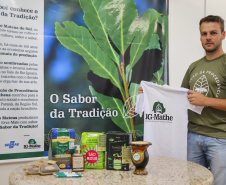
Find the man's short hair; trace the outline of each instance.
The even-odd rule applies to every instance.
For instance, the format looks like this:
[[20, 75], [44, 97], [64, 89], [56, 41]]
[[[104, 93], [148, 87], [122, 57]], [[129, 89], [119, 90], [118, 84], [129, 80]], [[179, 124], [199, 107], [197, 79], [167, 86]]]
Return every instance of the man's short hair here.
[[202, 23], [205, 22], [216, 22], [220, 24], [221, 30], [223, 33], [224, 29], [224, 20], [219, 16], [209, 15], [205, 17], [200, 20], [199, 25], [200, 27]]

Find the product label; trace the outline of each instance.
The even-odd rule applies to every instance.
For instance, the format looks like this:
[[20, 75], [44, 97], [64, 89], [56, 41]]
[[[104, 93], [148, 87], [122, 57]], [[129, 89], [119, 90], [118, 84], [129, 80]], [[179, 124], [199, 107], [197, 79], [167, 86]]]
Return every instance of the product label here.
[[122, 167], [122, 163], [121, 158], [117, 159], [114, 159], [113, 162], [113, 168], [117, 170], [120, 170]]
[[139, 153], [135, 153], [133, 156], [133, 158], [135, 161], [139, 161], [141, 156], [140, 155]]
[[141, 164], [139, 163], [143, 162], [144, 158], [144, 152], [140, 150], [136, 150], [134, 151], [133, 149], [132, 154], [132, 159], [135, 164]]
[[63, 169], [67, 167], [66, 166], [65, 164], [61, 164], [60, 163], [59, 168]]
[[127, 164], [131, 163], [131, 147], [129, 146], [125, 147], [127, 146], [123, 146], [122, 149], [122, 164]]
[[68, 136], [59, 136], [61, 137], [57, 137], [57, 141], [61, 143], [67, 143], [69, 141], [70, 137]]
[[97, 134], [88, 134], [88, 137], [97, 137]]
[[75, 147], [74, 142], [69, 142], [69, 149], [74, 149]]
[[89, 150], [86, 154], [86, 161], [89, 163], [93, 163], [97, 162], [98, 158], [98, 153], [94, 150]]
[[73, 170], [79, 169], [83, 169], [83, 156], [79, 156], [81, 157], [73, 157], [72, 164], [73, 162]]
[[103, 135], [99, 135], [98, 138], [98, 149], [96, 150], [101, 151], [105, 151], [106, 149], [106, 134], [101, 134]]

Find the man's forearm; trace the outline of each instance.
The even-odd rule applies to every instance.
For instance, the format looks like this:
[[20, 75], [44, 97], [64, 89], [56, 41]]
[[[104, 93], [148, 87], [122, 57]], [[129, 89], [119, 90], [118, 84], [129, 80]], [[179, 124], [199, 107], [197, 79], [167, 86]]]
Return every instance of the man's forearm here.
[[206, 106], [213, 107], [213, 108], [221, 110], [226, 111], [226, 99], [221, 99], [215, 98], [205, 97], [207, 98], [206, 103], [205, 107]]
[[187, 96], [189, 103], [190, 101], [190, 104], [198, 106], [207, 106], [212, 107], [216, 109], [223, 110], [221, 111], [226, 111], [226, 99], [221, 99], [209, 97], [207, 97], [202, 94], [192, 90], [190, 90], [187, 92], [188, 96]]

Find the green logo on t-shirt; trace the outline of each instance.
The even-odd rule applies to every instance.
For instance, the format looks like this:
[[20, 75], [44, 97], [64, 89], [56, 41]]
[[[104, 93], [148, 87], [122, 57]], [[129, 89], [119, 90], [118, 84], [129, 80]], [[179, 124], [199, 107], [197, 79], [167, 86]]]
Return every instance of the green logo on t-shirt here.
[[153, 106], [153, 109], [154, 113], [158, 113], [163, 114], [166, 110], [163, 105], [163, 104], [159, 102], [155, 102]]
[[151, 121], [155, 121], [157, 122], [162, 121], [160, 122], [164, 121], [164, 122], [166, 121], [171, 123], [173, 120], [173, 116], [171, 116], [167, 114], [162, 114], [166, 112], [166, 110], [162, 103], [160, 102], [155, 102], [153, 106], [153, 110], [151, 110], [155, 113], [153, 114], [149, 113], [145, 114], [145, 120]]

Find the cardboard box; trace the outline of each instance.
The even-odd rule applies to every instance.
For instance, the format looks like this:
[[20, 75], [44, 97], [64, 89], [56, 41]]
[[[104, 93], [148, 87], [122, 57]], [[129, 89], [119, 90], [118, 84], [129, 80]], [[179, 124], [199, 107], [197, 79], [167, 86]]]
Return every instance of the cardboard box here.
[[71, 169], [71, 156], [73, 155], [75, 147], [74, 145], [75, 141], [75, 131], [74, 129], [58, 128], [53, 128], [52, 131], [52, 160], [55, 160], [60, 169]]
[[132, 141], [132, 135], [127, 133], [109, 133], [106, 135], [107, 155], [106, 166], [107, 170], [114, 170], [127, 171], [130, 169], [131, 161], [131, 148], [128, 143]]

